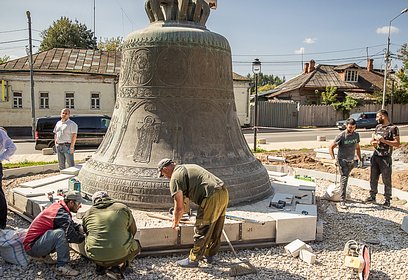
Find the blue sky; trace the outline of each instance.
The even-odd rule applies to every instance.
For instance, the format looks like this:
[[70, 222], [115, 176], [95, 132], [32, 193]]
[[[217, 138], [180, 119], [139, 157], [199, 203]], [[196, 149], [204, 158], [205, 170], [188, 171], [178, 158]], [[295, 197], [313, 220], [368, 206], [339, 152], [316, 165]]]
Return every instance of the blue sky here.
[[[288, 0], [284, 1], [264, 0], [218, 0], [217, 10], [213, 10], [207, 23], [207, 28], [226, 37], [230, 41], [233, 57], [233, 70], [243, 76], [251, 71], [251, 63], [256, 57], [262, 61], [262, 73], [284, 76], [288, 79], [302, 72], [302, 63], [312, 59], [318, 63], [331, 64], [356, 63], [365, 67], [367, 53], [374, 58], [374, 67], [379, 68], [384, 66], [383, 55], [386, 48], [389, 21], [399, 14], [404, 8], [408, 8], [408, 0]], [[0, 19], [0, 58], [7, 54], [12, 58], [24, 56], [27, 41], [8, 43], [6, 42], [28, 39], [26, 11], [31, 11], [33, 35], [35, 40], [41, 40], [39, 31], [46, 29], [56, 20], [63, 16], [75, 19], [93, 29], [93, 0], [73, 0], [67, 1], [45, 0], [2, 0], [2, 15]], [[149, 23], [144, 10], [144, 0], [96, 0], [96, 36], [104, 38], [120, 36], [124, 37], [131, 32], [146, 27]], [[395, 54], [402, 44], [408, 41], [408, 12], [392, 21], [391, 44], [391, 52]], [[34, 41], [34, 53], [41, 42]], [[395, 59], [391, 62], [393, 66], [402, 64]]]

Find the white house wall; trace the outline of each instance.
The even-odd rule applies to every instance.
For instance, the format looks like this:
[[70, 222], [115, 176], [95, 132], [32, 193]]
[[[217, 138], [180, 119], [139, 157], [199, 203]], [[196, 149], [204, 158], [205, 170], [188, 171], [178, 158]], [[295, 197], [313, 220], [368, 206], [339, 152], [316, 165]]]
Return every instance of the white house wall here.
[[235, 80], [233, 81], [234, 97], [236, 106], [237, 114], [241, 126], [249, 125], [250, 124], [249, 103], [249, 92], [248, 92], [250, 85], [249, 86], [249, 81], [240, 81]]
[[[112, 77], [97, 77], [89, 75], [79, 75], [75, 74], [71, 75], [60, 75], [56, 74], [52, 75], [48, 74], [46, 75], [35, 73], [34, 83], [35, 107], [35, 112], [36, 118], [44, 116], [55, 115], [59, 115], [62, 108], [65, 108], [65, 92], [74, 92], [74, 104], [75, 108], [71, 110], [71, 114], [101, 114], [112, 115], [115, 99], [114, 95], [116, 91], [114, 88], [116, 85]], [[6, 74], [0, 74], [0, 79], [8, 82], [8, 101], [4, 102], [0, 102], [0, 126], [11, 127], [30, 127], [32, 122], [31, 111], [31, 96], [29, 76], [25, 73], [8, 73]], [[48, 92], [49, 100], [49, 109], [40, 109], [40, 92]], [[13, 92], [22, 92], [22, 108], [13, 108]], [[91, 93], [100, 93], [100, 109], [91, 109]]]
[[[103, 114], [111, 116], [113, 112], [117, 87], [113, 76], [108, 76], [66, 73], [61, 74], [39, 73], [34, 72], [35, 118], [60, 114], [61, 109], [65, 107], [65, 92], [74, 92], [74, 98], [75, 108], [71, 110], [71, 114]], [[9, 127], [31, 127], [32, 122], [31, 111], [31, 103], [30, 80], [27, 72], [10, 72], [6, 73], [0, 73], [0, 79], [8, 82], [8, 101], [4, 102], [0, 102], [0, 126]], [[241, 125], [248, 125], [250, 121], [249, 112], [249, 82], [245, 81], [233, 80], [234, 97], [237, 111], [237, 115]], [[100, 92], [100, 109], [91, 109], [91, 92]], [[40, 92], [48, 92], [49, 100], [49, 109], [40, 109]], [[13, 108], [13, 91], [22, 92], [22, 108]]]

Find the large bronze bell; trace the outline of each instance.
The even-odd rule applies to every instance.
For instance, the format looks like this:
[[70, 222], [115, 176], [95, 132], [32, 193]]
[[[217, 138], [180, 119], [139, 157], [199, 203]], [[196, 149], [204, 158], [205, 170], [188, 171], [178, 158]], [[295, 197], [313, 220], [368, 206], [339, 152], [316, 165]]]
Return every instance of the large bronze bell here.
[[82, 168], [79, 175], [83, 192], [91, 194], [99, 190], [106, 190], [111, 197], [132, 207], [147, 209], [161, 209], [170, 207], [173, 203], [169, 192], [167, 179], [158, 178], [157, 163], [162, 158], [171, 158], [178, 163], [194, 163], [202, 166], [222, 179], [228, 187], [230, 196], [230, 205], [257, 200], [271, 194], [272, 190], [267, 171], [251, 152], [241, 132], [236, 113], [233, 90], [231, 53], [228, 41], [222, 36], [206, 29], [205, 24], [210, 12], [209, 4], [203, 0], [146, 0], [146, 8], [151, 24], [145, 29], [131, 33], [125, 40], [123, 50], [118, 94], [110, 126], [102, 143], [94, 155]]

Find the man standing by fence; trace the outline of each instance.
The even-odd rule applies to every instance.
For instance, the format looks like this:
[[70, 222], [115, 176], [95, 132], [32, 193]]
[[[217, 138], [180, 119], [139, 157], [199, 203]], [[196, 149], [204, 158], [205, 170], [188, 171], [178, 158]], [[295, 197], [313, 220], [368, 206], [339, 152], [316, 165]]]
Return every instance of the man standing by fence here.
[[340, 180], [340, 187], [341, 191], [340, 196], [341, 196], [340, 207], [344, 209], [346, 208], [346, 191], [349, 174], [354, 167], [354, 157], [356, 152], [358, 160], [360, 166], [362, 166], [361, 151], [359, 143], [360, 139], [359, 134], [355, 132], [356, 128], [356, 122], [353, 118], [349, 118], [346, 122], [346, 129], [337, 136], [329, 148], [329, 152], [333, 160], [335, 159], [334, 148], [338, 146], [338, 152], [336, 164], [339, 169], [341, 177]]

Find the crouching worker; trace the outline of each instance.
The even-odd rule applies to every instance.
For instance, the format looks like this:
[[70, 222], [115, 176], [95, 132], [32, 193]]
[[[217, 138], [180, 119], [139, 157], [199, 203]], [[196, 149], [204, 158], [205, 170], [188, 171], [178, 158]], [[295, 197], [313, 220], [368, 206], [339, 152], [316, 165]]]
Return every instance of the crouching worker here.
[[130, 209], [125, 205], [115, 201], [104, 191], [97, 191], [92, 197], [93, 206], [86, 212], [83, 218], [83, 227], [86, 234], [85, 246], [85, 250], [88, 257], [96, 263], [96, 274], [101, 275], [105, 274], [110, 277], [116, 279], [122, 278], [124, 270], [129, 266], [129, 264], [140, 251], [140, 244], [134, 239], [137, 229], [136, 224]]
[[188, 198], [193, 202], [198, 205], [197, 215], [194, 230], [194, 245], [190, 252], [189, 257], [178, 261], [177, 265], [183, 267], [197, 267], [199, 259], [211, 264], [220, 247], [220, 241], [224, 224], [225, 216], [229, 198], [227, 189], [224, 185], [223, 181], [205, 169], [197, 165], [193, 164], [176, 165], [171, 159], [162, 159], [158, 164], [159, 176], [164, 176], [170, 180], [169, 186], [171, 195], [174, 200], [173, 225], [173, 229], [178, 229], [180, 221], [184, 213], [184, 197]]
[[80, 243], [84, 241], [85, 237], [81, 226], [72, 220], [71, 212], [76, 213], [81, 206], [82, 198], [79, 192], [75, 191], [70, 191], [65, 195], [64, 199], [54, 203], [43, 211], [34, 219], [29, 228], [23, 243], [25, 251], [34, 259], [42, 261], [49, 264], [56, 263], [49, 255], [53, 251], [57, 252], [56, 273], [63, 276], [77, 276], [79, 272], [71, 268], [68, 264], [70, 260], [69, 243]]

